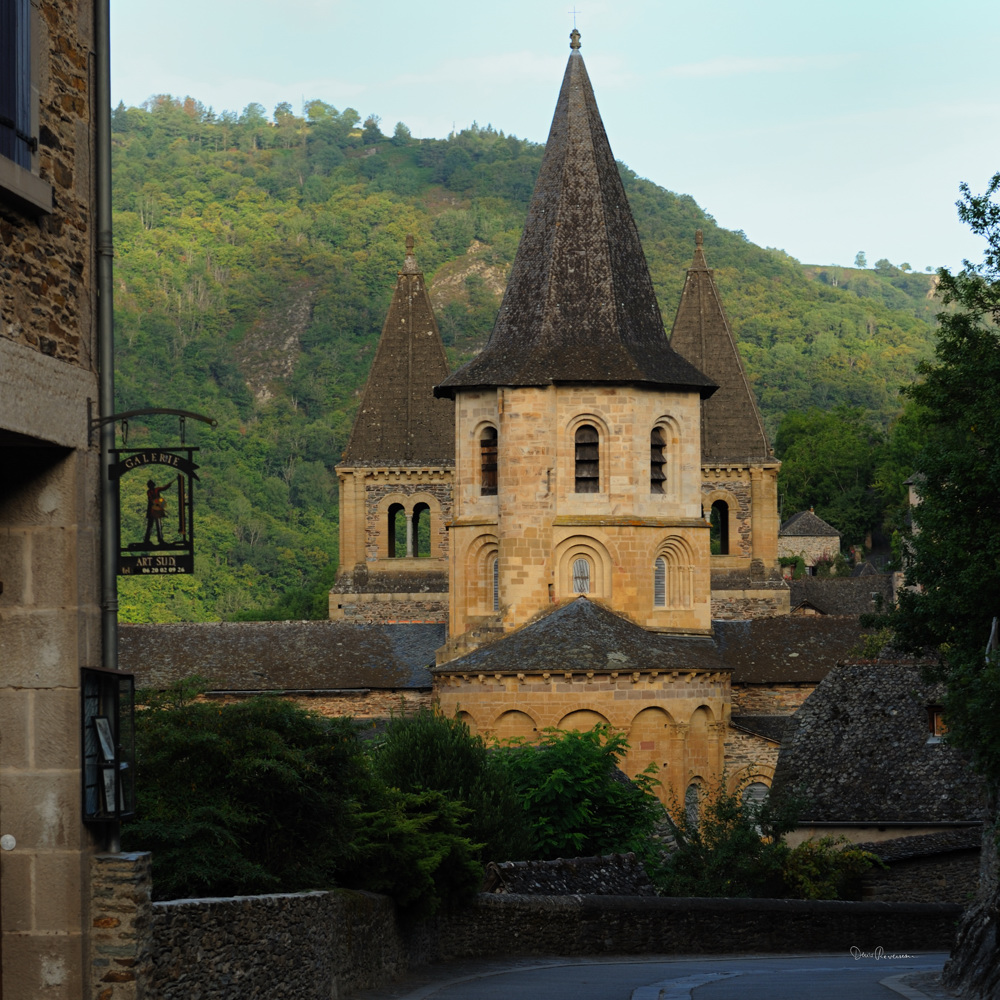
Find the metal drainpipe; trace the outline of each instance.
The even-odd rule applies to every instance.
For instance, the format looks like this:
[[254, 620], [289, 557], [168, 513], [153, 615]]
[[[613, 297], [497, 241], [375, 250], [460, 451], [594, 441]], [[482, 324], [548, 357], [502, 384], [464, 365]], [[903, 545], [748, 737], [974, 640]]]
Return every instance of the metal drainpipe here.
[[[115, 412], [113, 301], [113, 245], [111, 161], [110, 0], [95, 0], [94, 25], [95, 79], [97, 266], [97, 319], [99, 386], [99, 416], [104, 417]], [[115, 443], [115, 424], [110, 422], [100, 427], [100, 483], [99, 492], [101, 508], [100, 544], [102, 637], [102, 667], [112, 670], [118, 670], [118, 607], [117, 594], [118, 520], [117, 485], [108, 475]], [[106, 829], [106, 848], [113, 852], [120, 850], [120, 824], [112, 823]]]
[[[113, 248], [111, 182], [110, 57], [110, 0], [95, 0], [95, 48], [96, 78], [95, 82], [97, 235], [97, 304], [100, 417], [115, 413], [113, 302]], [[116, 484], [107, 476], [115, 443], [115, 425], [109, 422], [100, 429], [101, 469], [101, 511], [102, 665], [108, 669], [117, 669], [117, 548], [118, 540]]]

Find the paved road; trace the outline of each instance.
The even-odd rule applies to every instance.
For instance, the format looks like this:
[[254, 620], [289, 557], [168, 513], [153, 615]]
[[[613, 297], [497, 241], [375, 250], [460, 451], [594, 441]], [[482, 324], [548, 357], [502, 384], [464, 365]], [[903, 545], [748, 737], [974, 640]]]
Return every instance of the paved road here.
[[856, 958], [842, 953], [837, 955], [710, 958], [627, 958], [590, 961], [582, 959], [466, 963], [429, 969], [392, 988], [354, 993], [355, 1000], [541, 1000], [803, 1000], [897, 1000], [901, 996], [914, 1000], [939, 999], [949, 996], [924, 985], [920, 990], [897, 979], [939, 971], [947, 957], [945, 953], [925, 953], [904, 957]]

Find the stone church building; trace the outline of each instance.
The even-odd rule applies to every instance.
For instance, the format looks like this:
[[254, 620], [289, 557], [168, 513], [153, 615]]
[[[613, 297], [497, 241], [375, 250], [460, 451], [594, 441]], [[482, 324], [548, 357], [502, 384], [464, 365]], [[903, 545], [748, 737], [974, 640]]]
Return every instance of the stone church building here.
[[[777, 466], [698, 234], [672, 333], [668, 340], [638, 234], [574, 32], [571, 51], [525, 227], [493, 331], [482, 353], [450, 375], [413, 247], [409, 244], [358, 415], [338, 473], [341, 487], [341, 575], [331, 595], [331, 618], [369, 624], [441, 621], [447, 605], [448, 641], [438, 652], [433, 683], [437, 703], [485, 735], [529, 738], [544, 727], [585, 728], [604, 721], [628, 733], [632, 749], [625, 768], [632, 774], [654, 762], [662, 770], [664, 793], [683, 800], [722, 776], [732, 703], [731, 672], [718, 651], [712, 619], [749, 619], [789, 614], [788, 590], [777, 569]], [[759, 736], [762, 764], [743, 760], [732, 781], [769, 783], [776, 742]]]

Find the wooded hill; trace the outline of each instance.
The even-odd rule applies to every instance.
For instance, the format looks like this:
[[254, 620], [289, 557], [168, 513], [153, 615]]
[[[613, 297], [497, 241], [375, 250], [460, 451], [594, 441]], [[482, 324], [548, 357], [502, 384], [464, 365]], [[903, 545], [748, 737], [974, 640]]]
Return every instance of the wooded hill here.
[[[401, 122], [387, 138], [378, 121], [313, 100], [301, 118], [283, 103], [270, 119], [260, 105], [217, 116], [196, 101], [158, 97], [139, 107], [114, 111], [115, 297], [118, 408], [175, 407], [206, 413], [220, 421], [217, 430], [188, 429], [202, 447], [196, 518], [198, 572], [194, 577], [120, 581], [122, 621], [208, 620], [229, 617], [323, 617], [337, 562], [337, 490], [334, 469], [344, 446], [402, 260], [406, 235], [413, 234], [451, 361], [458, 364], [482, 346], [491, 330], [544, 147], [476, 124], [443, 140], [413, 138]], [[902, 271], [883, 260], [873, 269], [803, 266], [781, 251], [763, 249], [716, 225], [691, 197], [667, 191], [620, 166], [669, 332], [698, 228], [772, 435], [786, 412], [846, 405], [862, 408], [886, 427], [899, 409], [898, 387], [912, 381], [916, 363], [932, 353], [935, 276]], [[129, 445], [175, 441], [176, 425], [132, 426]]]

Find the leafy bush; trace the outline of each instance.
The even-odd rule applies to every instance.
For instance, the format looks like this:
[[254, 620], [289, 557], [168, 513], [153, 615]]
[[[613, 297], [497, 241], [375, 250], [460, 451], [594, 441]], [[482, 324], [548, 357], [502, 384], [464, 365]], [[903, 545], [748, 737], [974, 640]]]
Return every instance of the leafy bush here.
[[345, 886], [391, 895], [407, 918], [430, 916], [443, 907], [451, 907], [472, 899], [482, 886], [483, 870], [475, 855], [483, 845], [473, 843], [466, 834], [471, 810], [439, 791], [404, 792], [385, 787], [358, 816], [359, 827], [352, 853], [351, 863], [344, 873]]
[[730, 793], [719, 787], [708, 797], [697, 817], [690, 815], [682, 805], [676, 804], [668, 810], [669, 823], [677, 843], [677, 850], [665, 857], [650, 873], [663, 895], [706, 897], [751, 897], [780, 895], [782, 867], [789, 848], [782, 842], [783, 835], [795, 827], [796, 808], [776, 806], [766, 801], [762, 804], [744, 803], [738, 793]]
[[782, 839], [795, 828], [801, 803], [791, 799], [776, 802], [744, 803], [739, 795], [719, 788], [709, 797], [696, 821], [681, 806], [670, 809], [670, 823], [677, 842], [677, 850], [661, 859], [660, 865], [646, 865], [662, 894], [673, 896], [716, 897], [775, 897], [813, 899], [850, 898], [853, 882], [874, 865], [883, 864], [876, 856], [849, 845], [843, 838], [825, 837], [818, 841], [808, 840], [791, 849]]
[[357, 826], [352, 803], [364, 784], [364, 763], [351, 720], [322, 718], [280, 699], [260, 698], [226, 706], [189, 700], [196, 689], [190, 683], [147, 701], [136, 715], [137, 817], [123, 829], [123, 847], [153, 851], [154, 894], [157, 899], [211, 895], [226, 895], [321, 888], [335, 885], [335, 872], [343, 862]]
[[852, 846], [844, 838], [834, 837], [824, 837], [817, 841], [807, 840], [790, 850], [785, 860], [782, 873], [784, 883], [790, 898], [823, 899], [854, 898], [852, 884], [873, 866], [885, 867], [884, 863], [875, 855]]
[[650, 836], [664, 812], [652, 789], [657, 780], [647, 772], [630, 781], [616, 766], [629, 748], [625, 737], [606, 726], [598, 726], [588, 732], [545, 730], [537, 747], [524, 741], [513, 741], [497, 753], [512, 780], [532, 828], [532, 858], [549, 859], [628, 851], [648, 853], [651, 847]]
[[519, 860], [529, 856], [531, 840], [530, 829], [509, 774], [479, 736], [472, 736], [467, 725], [460, 720], [424, 709], [414, 715], [397, 717], [392, 720], [372, 756], [373, 772], [387, 785], [406, 793], [419, 793], [429, 790], [446, 793], [469, 807], [466, 821], [468, 836], [480, 845], [479, 854], [483, 860]]

